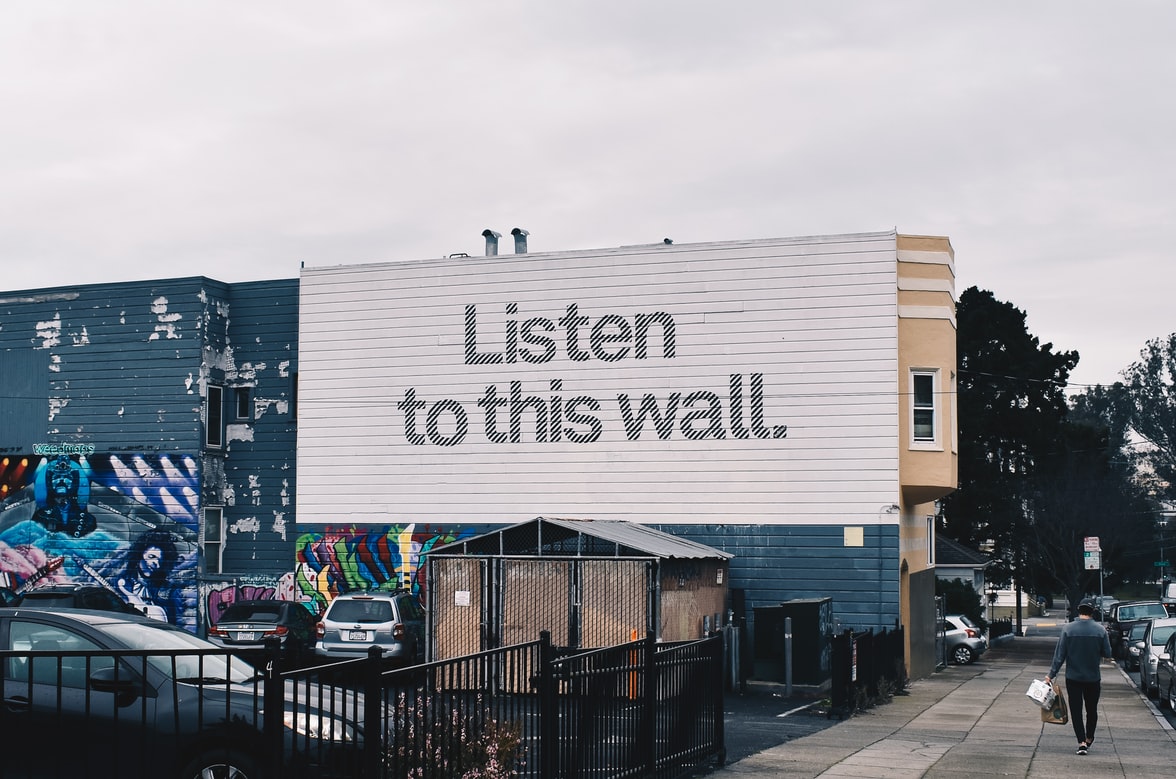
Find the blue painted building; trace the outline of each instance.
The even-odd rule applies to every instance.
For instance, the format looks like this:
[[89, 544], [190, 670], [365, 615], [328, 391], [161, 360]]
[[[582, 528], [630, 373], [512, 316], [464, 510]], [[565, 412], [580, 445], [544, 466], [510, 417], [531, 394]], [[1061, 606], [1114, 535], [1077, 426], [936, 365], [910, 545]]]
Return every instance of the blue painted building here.
[[44, 583], [101, 584], [149, 614], [199, 632], [210, 618], [209, 603], [220, 604], [242, 593], [292, 594], [293, 523], [298, 310], [298, 280], [230, 284], [196, 277], [0, 292], [0, 585], [16, 592]]

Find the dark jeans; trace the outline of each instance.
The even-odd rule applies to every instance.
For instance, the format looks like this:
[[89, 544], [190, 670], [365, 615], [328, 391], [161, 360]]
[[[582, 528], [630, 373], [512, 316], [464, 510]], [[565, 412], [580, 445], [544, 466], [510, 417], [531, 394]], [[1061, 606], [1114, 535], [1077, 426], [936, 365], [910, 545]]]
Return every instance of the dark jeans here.
[[[1098, 718], [1097, 713], [1097, 707], [1101, 691], [1101, 682], [1075, 681], [1067, 678], [1065, 683], [1071, 723], [1078, 742], [1093, 740]], [[1085, 708], [1085, 722], [1082, 716]]]

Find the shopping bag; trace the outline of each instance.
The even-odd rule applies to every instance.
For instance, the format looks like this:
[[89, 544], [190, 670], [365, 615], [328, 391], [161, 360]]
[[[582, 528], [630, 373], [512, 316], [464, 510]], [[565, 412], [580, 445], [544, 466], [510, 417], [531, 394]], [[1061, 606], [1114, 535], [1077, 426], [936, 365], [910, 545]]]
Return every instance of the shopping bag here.
[[1026, 693], [1026, 695], [1036, 703], [1044, 710], [1050, 709], [1056, 696], [1056, 686], [1045, 682], [1046, 681], [1034, 679]]
[[1041, 718], [1043, 723], [1052, 724], [1059, 724], [1063, 725], [1068, 723], [1068, 709], [1064, 695], [1061, 689], [1056, 682], [1051, 681], [1052, 691], [1054, 695], [1054, 700], [1049, 708], [1043, 708], [1041, 712]]

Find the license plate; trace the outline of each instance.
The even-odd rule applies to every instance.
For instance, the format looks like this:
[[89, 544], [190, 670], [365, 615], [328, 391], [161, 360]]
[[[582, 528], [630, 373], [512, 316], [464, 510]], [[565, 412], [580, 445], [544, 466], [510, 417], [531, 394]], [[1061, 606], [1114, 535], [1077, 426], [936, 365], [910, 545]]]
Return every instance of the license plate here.
[[237, 641], [248, 642], [255, 641], [257, 636], [255, 632], [239, 632], [237, 636]]
[[353, 641], [367, 641], [367, 631], [358, 630], [360, 631], [353, 630], [349, 632], [348, 640]]

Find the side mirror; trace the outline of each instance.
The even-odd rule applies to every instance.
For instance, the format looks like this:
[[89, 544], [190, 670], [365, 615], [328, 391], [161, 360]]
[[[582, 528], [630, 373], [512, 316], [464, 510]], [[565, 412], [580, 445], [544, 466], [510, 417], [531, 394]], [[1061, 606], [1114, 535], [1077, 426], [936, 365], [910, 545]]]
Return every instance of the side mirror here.
[[96, 669], [89, 678], [90, 688], [96, 691], [115, 694], [118, 707], [125, 707], [135, 702], [141, 693], [141, 686], [138, 680], [132, 677], [130, 673], [124, 669], [120, 671], [114, 667]]

